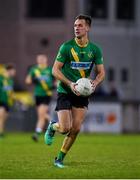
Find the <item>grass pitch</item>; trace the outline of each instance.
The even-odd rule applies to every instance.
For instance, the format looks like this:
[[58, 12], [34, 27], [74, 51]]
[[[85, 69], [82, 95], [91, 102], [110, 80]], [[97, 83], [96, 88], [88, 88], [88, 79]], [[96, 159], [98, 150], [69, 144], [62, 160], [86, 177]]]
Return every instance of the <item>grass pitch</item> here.
[[39, 143], [36, 143], [31, 140], [31, 134], [23, 134], [12, 133], [7, 135], [5, 138], [0, 140], [0, 178], [25, 178], [23, 179], [30, 178], [50, 178], [48, 179], [55, 178], [65, 179], [70, 178], [86, 178], [84, 179], [93, 178], [124, 178], [122, 179], [129, 178], [140, 178], [140, 135], [101, 135], [91, 134], [87, 135], [83, 134], [80, 134], [76, 141], [71, 150], [66, 157], [65, 162], [66, 168], [62, 169], [59, 169], [53, 166], [53, 161], [59, 150], [64, 136], [56, 136], [55, 141], [53, 145], [49, 147], [43, 143], [43, 136], [42, 136]]

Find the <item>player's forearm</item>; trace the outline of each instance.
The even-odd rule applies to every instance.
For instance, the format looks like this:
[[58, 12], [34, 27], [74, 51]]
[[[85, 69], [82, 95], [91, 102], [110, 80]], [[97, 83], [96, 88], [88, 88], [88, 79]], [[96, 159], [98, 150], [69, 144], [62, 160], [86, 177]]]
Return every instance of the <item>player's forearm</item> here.
[[64, 76], [60, 69], [53, 68], [53, 71], [52, 72], [54, 76], [56, 79], [61, 81], [68, 86], [70, 86], [71, 82], [71, 81]]
[[105, 76], [105, 71], [98, 73], [94, 81], [98, 84], [97, 85], [99, 84], [104, 80]]

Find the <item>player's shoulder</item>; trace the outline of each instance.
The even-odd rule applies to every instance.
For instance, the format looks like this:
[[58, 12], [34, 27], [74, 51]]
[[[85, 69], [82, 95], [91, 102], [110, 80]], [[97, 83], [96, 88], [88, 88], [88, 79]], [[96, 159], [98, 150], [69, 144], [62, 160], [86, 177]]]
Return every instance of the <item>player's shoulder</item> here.
[[33, 72], [37, 69], [37, 65], [33, 65], [29, 67], [29, 73], [35, 73]]
[[62, 43], [61, 47], [66, 48], [67, 48], [71, 47], [74, 43], [74, 39], [70, 39], [72, 40], [67, 41], [63, 43]]
[[46, 68], [50, 70], [52, 69], [52, 66], [47, 66]]
[[32, 65], [30, 69], [33, 70], [38, 69], [38, 66], [36, 65]]
[[52, 66], [48, 66], [46, 69], [46, 70], [51, 72], [52, 70]]
[[101, 50], [101, 46], [98, 44], [93, 42], [89, 42], [89, 43], [91, 47], [91, 48], [95, 49], [99, 50], [97, 49]]

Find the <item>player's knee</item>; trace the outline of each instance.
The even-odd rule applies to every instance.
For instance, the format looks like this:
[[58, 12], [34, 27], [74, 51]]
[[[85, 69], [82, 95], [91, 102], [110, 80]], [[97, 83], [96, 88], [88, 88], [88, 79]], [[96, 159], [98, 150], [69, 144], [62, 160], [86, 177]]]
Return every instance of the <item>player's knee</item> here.
[[80, 131], [80, 128], [74, 128], [71, 130], [71, 134], [77, 135]]
[[70, 130], [70, 128], [68, 127], [65, 127], [61, 128], [60, 132], [63, 134], [67, 134]]
[[75, 132], [75, 134], [78, 134], [80, 131], [80, 129], [76, 129]]

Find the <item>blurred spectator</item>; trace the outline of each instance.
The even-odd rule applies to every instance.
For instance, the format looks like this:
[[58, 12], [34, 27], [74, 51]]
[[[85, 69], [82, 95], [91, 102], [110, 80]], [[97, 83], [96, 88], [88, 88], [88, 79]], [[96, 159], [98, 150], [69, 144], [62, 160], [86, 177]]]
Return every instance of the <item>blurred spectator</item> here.
[[95, 91], [91, 96], [90, 99], [92, 101], [99, 100], [103, 100], [108, 97], [106, 96], [108, 95], [106, 91], [105, 90], [102, 85], [101, 85], [97, 87]]
[[95, 96], [106, 96], [107, 94], [107, 93], [104, 88], [100, 85], [101, 86], [97, 87], [96, 91], [94, 93]]
[[121, 89], [121, 88], [116, 86], [114, 81], [113, 81], [109, 83], [108, 88], [108, 98], [109, 98], [113, 100], [121, 100], [119, 99], [123, 98], [123, 93]]
[[112, 101], [117, 101], [122, 98], [123, 98], [123, 94], [120, 88], [116, 87], [115, 83], [114, 82], [110, 82], [106, 88], [104, 88], [104, 87], [100, 85], [91, 96], [90, 99], [92, 101], [97, 101], [95, 100], [100, 101], [110, 101], [114, 100]]
[[109, 96], [117, 98], [119, 98], [119, 93], [114, 83], [112, 82], [111, 81], [109, 88]]

